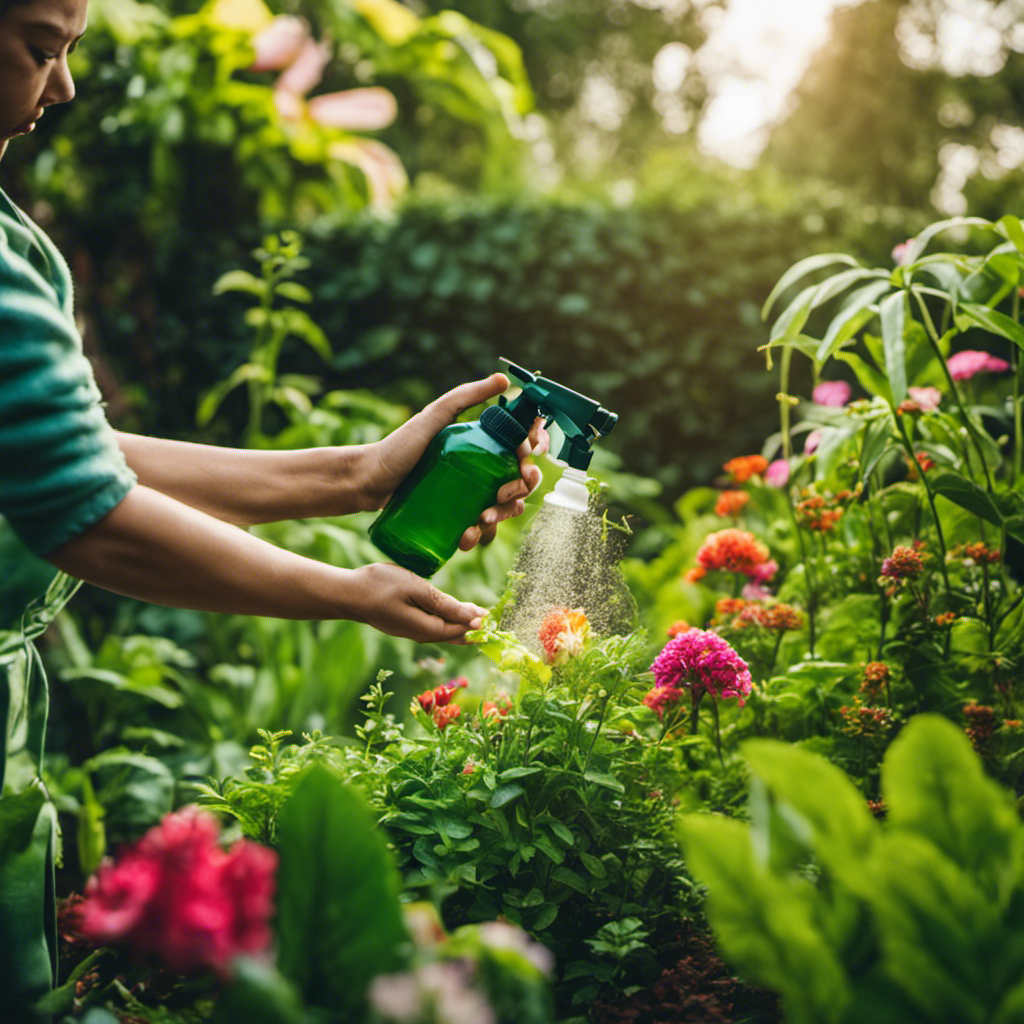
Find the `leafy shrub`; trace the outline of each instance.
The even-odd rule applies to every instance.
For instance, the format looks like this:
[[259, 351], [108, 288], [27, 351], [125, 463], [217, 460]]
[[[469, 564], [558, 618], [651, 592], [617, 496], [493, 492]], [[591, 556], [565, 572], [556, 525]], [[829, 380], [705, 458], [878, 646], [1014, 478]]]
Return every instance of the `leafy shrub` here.
[[871, 1020], [925, 1024], [953, 1020], [1010, 1024], [1024, 1013], [1024, 959], [1019, 941], [1024, 893], [1024, 831], [1012, 795], [988, 778], [963, 733], [944, 718], [924, 714], [913, 719], [889, 749], [881, 770], [886, 821], [875, 822], [857, 788], [821, 757], [778, 741], [750, 741], [742, 747], [753, 774], [749, 824], [703, 815], [686, 815], [679, 826], [690, 867], [708, 887], [707, 912], [724, 953], [745, 975], [782, 993], [788, 1023], [825, 1024]]

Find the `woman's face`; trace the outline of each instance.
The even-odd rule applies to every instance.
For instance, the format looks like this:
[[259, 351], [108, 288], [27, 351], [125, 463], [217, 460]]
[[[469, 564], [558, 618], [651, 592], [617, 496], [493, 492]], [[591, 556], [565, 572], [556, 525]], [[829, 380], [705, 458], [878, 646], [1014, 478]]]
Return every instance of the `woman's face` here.
[[16, 0], [0, 18], [0, 159], [12, 138], [30, 132], [47, 106], [71, 100], [76, 92], [66, 60], [86, 28], [87, 0]]

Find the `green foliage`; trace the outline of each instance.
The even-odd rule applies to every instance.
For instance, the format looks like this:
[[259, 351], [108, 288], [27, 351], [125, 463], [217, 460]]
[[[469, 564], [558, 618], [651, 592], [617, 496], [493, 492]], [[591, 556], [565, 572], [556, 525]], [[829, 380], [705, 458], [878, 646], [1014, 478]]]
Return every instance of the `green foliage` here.
[[398, 901], [400, 881], [389, 859], [383, 837], [371, 828], [369, 812], [341, 777], [322, 765], [312, 766], [298, 779], [282, 811], [278, 832], [281, 856], [277, 879], [277, 903], [278, 963], [281, 971], [293, 981], [309, 1003], [330, 1008], [344, 1017], [362, 1007], [369, 978], [398, 966], [397, 948], [405, 933]]
[[725, 954], [748, 976], [782, 993], [788, 1022], [848, 1022], [872, 1018], [919, 1024], [934, 1021], [1010, 1022], [1020, 1010], [1021, 945], [1016, 940], [1024, 874], [1024, 832], [1011, 795], [990, 780], [962, 734], [945, 719], [924, 714], [913, 719], [887, 753], [882, 772], [888, 819], [881, 825], [873, 821], [854, 785], [820, 757], [774, 741], [752, 741], [744, 746], [753, 777], [749, 825], [702, 815], [684, 816], [679, 829], [691, 867], [708, 888], [708, 915]]

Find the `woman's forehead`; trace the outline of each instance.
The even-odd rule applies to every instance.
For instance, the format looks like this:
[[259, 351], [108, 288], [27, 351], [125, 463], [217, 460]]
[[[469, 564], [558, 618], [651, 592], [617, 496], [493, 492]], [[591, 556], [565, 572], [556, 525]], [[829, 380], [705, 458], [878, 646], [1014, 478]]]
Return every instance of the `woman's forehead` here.
[[21, 24], [54, 31], [69, 41], [79, 37], [86, 29], [88, 0], [21, 0], [10, 5], [8, 14], [13, 20]]

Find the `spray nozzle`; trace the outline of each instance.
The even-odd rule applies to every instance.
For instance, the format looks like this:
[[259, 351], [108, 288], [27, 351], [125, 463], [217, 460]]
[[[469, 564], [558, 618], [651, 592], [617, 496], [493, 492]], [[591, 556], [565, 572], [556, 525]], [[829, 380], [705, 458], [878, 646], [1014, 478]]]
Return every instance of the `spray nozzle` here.
[[557, 457], [574, 469], [587, 470], [592, 456], [591, 446], [595, 438], [609, 434], [618, 420], [618, 415], [601, 406], [598, 402], [545, 377], [530, 372], [506, 359], [502, 358], [507, 374], [521, 389], [521, 394], [510, 401], [501, 404], [528, 430], [537, 416], [543, 416], [549, 425], [553, 420], [565, 435], [565, 441]]

